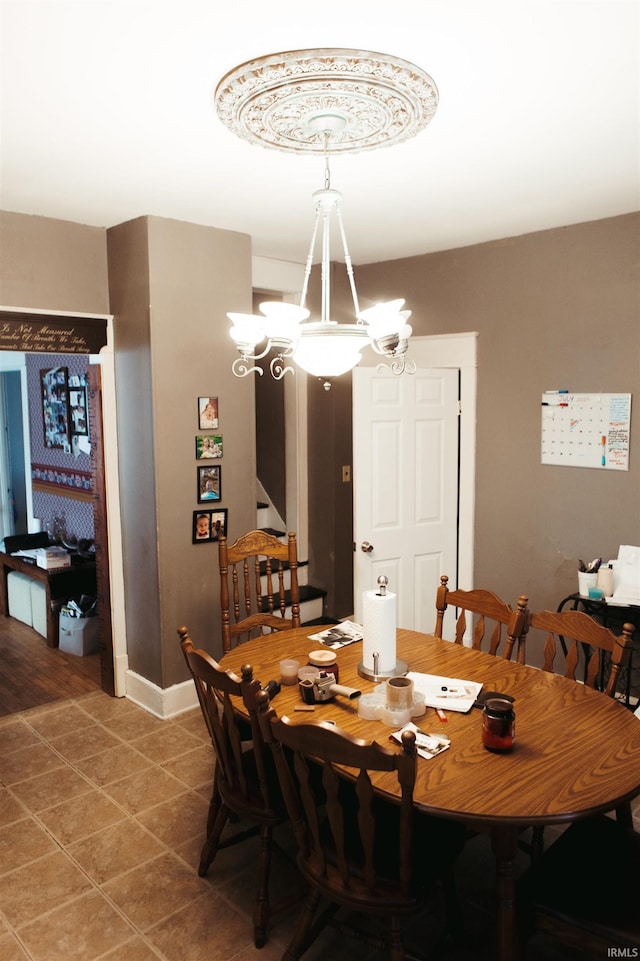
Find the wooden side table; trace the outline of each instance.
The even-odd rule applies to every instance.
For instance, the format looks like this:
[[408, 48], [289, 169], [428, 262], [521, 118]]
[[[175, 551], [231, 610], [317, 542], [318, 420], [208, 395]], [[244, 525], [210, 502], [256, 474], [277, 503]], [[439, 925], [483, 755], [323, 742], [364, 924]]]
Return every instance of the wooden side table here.
[[26, 561], [21, 557], [0, 552], [0, 616], [9, 616], [7, 575], [13, 570], [18, 571], [43, 585], [45, 590], [47, 627], [46, 644], [50, 647], [57, 647], [59, 636], [59, 609], [67, 600], [75, 595], [87, 594], [95, 597], [96, 587], [96, 571], [95, 562], [83, 559], [81, 563], [73, 563], [69, 567], [46, 570]]

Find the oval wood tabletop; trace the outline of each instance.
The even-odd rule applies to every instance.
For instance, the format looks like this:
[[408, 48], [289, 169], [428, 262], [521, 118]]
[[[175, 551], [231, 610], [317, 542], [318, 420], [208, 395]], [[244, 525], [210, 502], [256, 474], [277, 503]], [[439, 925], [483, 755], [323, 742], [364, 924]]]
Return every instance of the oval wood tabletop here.
[[[481, 711], [474, 707], [466, 714], [447, 710], [444, 724], [430, 707], [415, 722], [421, 730], [449, 736], [451, 748], [430, 760], [420, 758], [414, 796], [416, 805], [427, 812], [461, 819], [478, 825], [551, 823], [572, 820], [594, 812], [609, 810], [640, 793], [640, 721], [624, 706], [599, 692], [571, 680], [409, 630], [397, 630], [397, 657], [407, 662], [409, 670], [480, 682], [484, 690], [499, 691], [515, 698], [516, 732], [514, 751], [503, 754], [489, 752], [481, 743]], [[247, 662], [263, 685], [271, 679], [279, 680], [279, 659], [289, 656], [306, 665], [310, 651], [322, 645], [309, 639], [309, 627], [257, 637], [226, 654], [220, 664], [238, 673]], [[392, 729], [377, 720], [362, 720], [358, 715], [358, 701], [341, 697], [316, 705], [312, 714], [294, 711], [301, 702], [298, 686], [283, 686], [272, 702], [278, 713], [301, 723], [311, 720], [330, 720], [359, 738], [387, 742]], [[362, 657], [362, 643], [357, 642], [338, 650], [339, 683], [370, 694], [377, 684], [358, 676], [357, 669]], [[375, 782], [381, 792], [395, 793], [391, 777], [382, 774]]]

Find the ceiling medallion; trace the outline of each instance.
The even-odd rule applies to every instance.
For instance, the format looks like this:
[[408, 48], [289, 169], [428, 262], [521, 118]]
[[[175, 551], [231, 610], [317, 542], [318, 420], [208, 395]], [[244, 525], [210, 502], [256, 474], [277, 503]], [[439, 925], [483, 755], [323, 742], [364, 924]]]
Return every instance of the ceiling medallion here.
[[401, 58], [353, 49], [318, 48], [272, 54], [252, 60], [233, 69], [222, 78], [215, 89], [215, 105], [221, 121], [237, 136], [264, 147], [307, 154], [326, 152], [326, 125], [318, 121], [327, 116], [334, 125], [331, 140], [331, 154], [360, 151], [399, 143], [415, 135], [431, 121], [438, 106], [438, 91], [433, 79], [422, 69]]

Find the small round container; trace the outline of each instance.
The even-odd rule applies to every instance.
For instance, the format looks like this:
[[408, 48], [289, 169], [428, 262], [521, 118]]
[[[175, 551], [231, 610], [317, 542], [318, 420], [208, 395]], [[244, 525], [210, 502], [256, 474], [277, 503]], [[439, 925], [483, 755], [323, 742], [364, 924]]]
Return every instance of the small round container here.
[[297, 683], [298, 679], [298, 672], [300, 665], [298, 660], [287, 658], [281, 660], [279, 663], [281, 679], [281, 683], [285, 685], [293, 685]]
[[379, 696], [374, 693], [370, 694], [362, 694], [358, 700], [358, 716], [367, 720], [375, 720], [379, 718], [382, 709], [384, 705]]
[[337, 657], [334, 651], [327, 649], [313, 651], [309, 653], [309, 666], [312, 666], [321, 671], [334, 674], [336, 684], [339, 679], [339, 670], [337, 662]]
[[482, 723], [482, 742], [486, 749], [496, 752], [506, 752], [512, 750], [515, 739], [515, 713], [512, 702], [504, 698], [488, 698], [483, 708]]

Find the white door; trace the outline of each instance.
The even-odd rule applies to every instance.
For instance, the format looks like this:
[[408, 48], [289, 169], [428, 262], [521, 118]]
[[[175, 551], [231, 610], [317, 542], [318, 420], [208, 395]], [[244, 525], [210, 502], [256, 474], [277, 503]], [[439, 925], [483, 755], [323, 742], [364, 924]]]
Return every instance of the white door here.
[[418, 369], [414, 375], [395, 376], [388, 371], [362, 366], [353, 370], [354, 494], [354, 615], [362, 623], [362, 592], [376, 588], [379, 574], [388, 577], [388, 590], [397, 595], [397, 625], [401, 627], [432, 633], [435, 623], [435, 597], [440, 575], [447, 572], [453, 586], [457, 570], [459, 410], [459, 373], [457, 369]]

